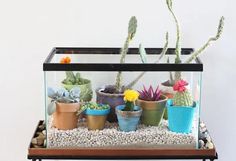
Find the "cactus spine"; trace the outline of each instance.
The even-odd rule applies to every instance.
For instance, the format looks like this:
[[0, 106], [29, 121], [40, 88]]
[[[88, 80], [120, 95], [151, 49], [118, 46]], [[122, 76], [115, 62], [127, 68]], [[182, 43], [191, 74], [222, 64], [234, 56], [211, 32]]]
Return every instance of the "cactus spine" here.
[[[137, 24], [137, 20], [135, 16], [134, 16], [130, 18], [129, 23], [128, 31], [128, 35], [126, 39], [125, 43], [120, 53], [121, 55], [120, 63], [125, 63], [125, 58], [128, 51], [129, 45], [129, 44], [133, 38], [136, 32]], [[116, 79], [116, 85], [115, 85], [117, 93], [118, 92], [122, 91], [121, 90], [122, 73], [120, 70], [117, 74]]]
[[173, 102], [174, 106], [192, 106], [193, 104], [193, 99], [191, 94], [185, 86], [188, 84], [187, 82], [183, 80], [180, 80], [176, 82], [173, 88], [176, 92], [177, 91], [173, 98]]

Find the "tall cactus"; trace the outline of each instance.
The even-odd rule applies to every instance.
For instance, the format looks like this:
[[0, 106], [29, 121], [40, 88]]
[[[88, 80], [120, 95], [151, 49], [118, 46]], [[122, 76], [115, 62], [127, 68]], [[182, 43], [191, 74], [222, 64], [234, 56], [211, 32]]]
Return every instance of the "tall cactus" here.
[[185, 86], [189, 85], [188, 84], [187, 82], [183, 80], [178, 80], [180, 81], [177, 81], [173, 87], [174, 91], [177, 91], [174, 96], [173, 98], [173, 102], [174, 106], [192, 106], [193, 104], [193, 99], [191, 94]]
[[217, 41], [220, 37], [223, 31], [224, 23], [224, 19], [223, 15], [220, 19], [216, 35], [215, 37], [210, 37], [206, 43], [199, 49], [197, 50], [193, 53], [192, 54], [186, 61], [185, 63], [189, 63], [195, 59], [196, 59], [197, 56], [202, 52], [210, 45], [212, 41]]
[[[123, 48], [122, 48], [120, 53], [121, 55], [120, 63], [125, 63], [125, 58], [127, 54], [129, 46], [129, 44], [135, 35], [137, 26], [137, 20], [135, 16], [132, 16], [129, 21], [128, 34], [128, 35], [124, 44]], [[116, 83], [115, 88], [116, 86], [116, 91], [119, 92], [121, 91], [122, 73], [120, 70], [117, 74], [116, 79]]]
[[[174, 19], [176, 26], [176, 45], [175, 52], [176, 56], [175, 61], [176, 64], [180, 64], [181, 62], [180, 56], [181, 54], [181, 40], [180, 29], [179, 24], [177, 18], [174, 13], [172, 7], [172, 0], [166, 0], [166, 3], [169, 10]], [[212, 41], [215, 41], [219, 39], [223, 31], [224, 23], [224, 17], [221, 17], [218, 27], [217, 33], [215, 37], [211, 37], [201, 48], [197, 50], [193, 53], [192, 54], [185, 62], [186, 63], [190, 63], [199, 55], [210, 45]], [[175, 72], [174, 73], [174, 81], [168, 81], [174, 83], [182, 79], [181, 76], [181, 72], [179, 71]], [[172, 78], [172, 73], [171, 76]], [[172, 85], [174, 84], [169, 84]]]
[[[168, 36], [168, 32], [166, 32], [165, 39], [165, 43], [163, 48], [158, 58], [154, 63], [159, 63], [159, 62], [166, 53], [168, 48], [169, 37]], [[126, 89], [130, 89], [131, 88], [144, 76], [146, 72], [143, 72], [141, 73], [132, 81], [127, 85], [125, 87]], [[147, 55], [145, 50], [140, 43], [139, 47], [139, 51], [141, 58], [141, 59], [143, 63], [147, 63]]]
[[174, 19], [176, 27], [176, 42], [175, 55], [176, 53], [175, 63], [177, 64], [181, 63], [180, 54], [181, 56], [181, 42], [180, 44], [181, 40], [180, 42], [181, 37], [180, 33], [180, 29], [177, 17], [175, 15], [172, 8], [172, 0], [166, 0], [167, 6], [170, 12]]

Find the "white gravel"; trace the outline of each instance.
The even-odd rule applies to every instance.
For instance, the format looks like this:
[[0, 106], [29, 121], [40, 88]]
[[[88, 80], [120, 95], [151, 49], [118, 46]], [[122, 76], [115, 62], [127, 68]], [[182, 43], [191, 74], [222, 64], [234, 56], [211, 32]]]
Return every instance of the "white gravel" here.
[[77, 129], [62, 131], [64, 130], [59, 130], [50, 126], [51, 124], [49, 122], [49, 129], [47, 134], [48, 136], [48, 140], [47, 147], [52, 148], [59, 148], [74, 147], [72, 148], [81, 147], [113, 147], [111, 146], [120, 147], [132, 147], [136, 146], [159, 147], [164, 147], [169, 145], [173, 146], [196, 147], [196, 139], [193, 134], [179, 134], [169, 131], [167, 125], [167, 121], [163, 120], [161, 125], [157, 127], [155, 126], [151, 126], [139, 125], [137, 130], [132, 132], [125, 132], [119, 131], [117, 123], [111, 123], [107, 122], [105, 128], [106, 129], [93, 131], [87, 129], [85, 121], [81, 120], [80, 121]]

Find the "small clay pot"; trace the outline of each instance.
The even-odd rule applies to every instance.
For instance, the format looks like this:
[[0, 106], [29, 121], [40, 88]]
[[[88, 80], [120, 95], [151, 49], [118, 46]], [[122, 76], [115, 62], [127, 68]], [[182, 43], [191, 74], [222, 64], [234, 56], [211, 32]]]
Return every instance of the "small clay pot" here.
[[105, 89], [103, 88], [98, 88], [96, 91], [96, 93], [97, 97], [96, 102], [102, 104], [107, 104], [111, 107], [111, 111], [108, 116], [107, 120], [110, 122], [117, 122], [117, 119], [115, 110], [116, 106], [124, 104], [124, 99], [123, 101], [124, 94], [113, 94], [101, 92]]
[[62, 103], [56, 102], [56, 112], [54, 112], [53, 117], [53, 126], [61, 130], [70, 130], [72, 129], [77, 128], [78, 120], [77, 112], [80, 108], [80, 104], [78, 103]]
[[163, 117], [165, 110], [166, 102], [168, 98], [164, 95], [161, 95], [159, 101], [147, 101], [139, 99], [137, 101], [137, 105], [141, 107], [143, 110], [141, 118], [141, 123], [146, 124], [144, 125], [158, 126], [160, 123]]
[[130, 131], [135, 131], [137, 128], [138, 122], [139, 124], [141, 113], [142, 115], [142, 110], [139, 106], [135, 106], [135, 111], [123, 111], [123, 110], [125, 107], [125, 105], [120, 105], [116, 107], [116, 112], [118, 120], [119, 127], [121, 131], [129, 132]]
[[89, 130], [100, 130], [104, 129], [106, 121], [107, 115], [108, 115], [110, 111], [110, 107], [109, 109], [100, 110], [90, 109], [86, 109], [85, 113], [86, 115], [87, 121], [87, 125]]

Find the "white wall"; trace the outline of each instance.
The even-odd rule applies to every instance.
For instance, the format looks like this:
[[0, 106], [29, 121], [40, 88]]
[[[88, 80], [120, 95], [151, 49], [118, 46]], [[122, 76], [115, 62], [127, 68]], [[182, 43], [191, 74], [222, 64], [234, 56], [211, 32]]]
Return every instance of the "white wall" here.
[[[170, 34], [170, 45], [174, 48], [175, 36], [175, 30], [172, 18], [167, 10], [164, 0], [160, 1], [152, 0], [121, 0], [117, 1], [107, 0], [36, 0], [0, 0], [0, 74], [1, 93], [0, 132], [0, 160], [6, 160], [10, 161], [17, 160], [21, 161], [26, 160], [27, 148], [33, 131], [38, 120], [44, 118], [43, 80], [42, 63], [51, 49], [56, 46], [121, 46], [125, 38], [127, 23], [130, 16], [136, 15], [139, 21], [137, 34], [131, 46], [137, 46], [141, 42], [148, 47], [162, 47], [164, 42], [164, 33], [168, 30]], [[184, 38], [182, 42], [183, 47], [191, 47], [198, 48], [205, 42], [208, 37], [215, 34], [219, 18], [222, 14], [226, 17], [225, 28], [222, 38], [208, 49], [202, 57], [204, 62], [203, 89], [203, 98], [202, 119], [206, 122], [209, 129], [214, 140], [219, 153], [220, 161], [229, 161], [233, 160], [236, 141], [235, 112], [236, 114], [235, 91], [234, 83], [236, 79], [235, 67], [236, 59], [235, 53], [236, 47], [234, 44], [236, 35], [235, 32], [236, 25], [235, 0], [190, 0], [182, 0], [180, 1], [174, 1], [174, 8], [181, 24], [182, 33]]]

